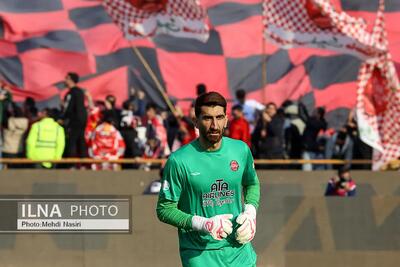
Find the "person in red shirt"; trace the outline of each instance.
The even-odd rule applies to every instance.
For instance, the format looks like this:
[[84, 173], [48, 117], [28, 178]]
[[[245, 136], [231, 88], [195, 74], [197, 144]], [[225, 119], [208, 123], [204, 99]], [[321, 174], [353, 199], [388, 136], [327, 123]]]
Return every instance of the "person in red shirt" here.
[[87, 146], [90, 147], [91, 145], [91, 137], [96, 128], [100, 123], [102, 120], [102, 114], [104, 110], [104, 102], [100, 101], [97, 101], [96, 104], [89, 105], [88, 112], [88, 117], [86, 126], [85, 131], [85, 141]]
[[[103, 122], [96, 127], [92, 134], [90, 143], [89, 152], [90, 157], [95, 159], [110, 160], [115, 160], [119, 159], [123, 157], [125, 148], [125, 144], [123, 139], [120, 133], [113, 124], [113, 115], [109, 112], [104, 112], [103, 117]], [[117, 170], [121, 167], [118, 164], [105, 162], [101, 164], [92, 164], [92, 170]]]
[[241, 105], [236, 105], [232, 107], [232, 113], [233, 119], [230, 124], [229, 129], [229, 137], [235, 139], [241, 140], [246, 143], [250, 148], [251, 146], [251, 141], [250, 126], [248, 122], [244, 117], [243, 108]]

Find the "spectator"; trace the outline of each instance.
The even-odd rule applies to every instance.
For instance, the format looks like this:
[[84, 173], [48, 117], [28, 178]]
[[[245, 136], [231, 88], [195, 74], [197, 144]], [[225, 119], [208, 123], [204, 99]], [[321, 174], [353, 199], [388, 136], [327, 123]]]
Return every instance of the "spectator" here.
[[285, 117], [284, 113], [282, 109], [277, 109], [276, 104], [271, 102], [266, 105], [267, 112], [271, 117], [272, 119], [268, 126], [267, 142], [270, 144], [269, 146], [270, 153], [273, 159], [284, 159], [284, 131]]
[[[113, 124], [114, 122], [114, 118], [112, 112], [108, 110], [104, 112], [103, 121], [100, 125], [96, 127], [91, 138], [89, 152], [89, 156], [94, 159], [109, 160], [116, 160], [122, 158], [124, 154], [125, 148], [125, 144], [123, 139], [120, 133]], [[105, 162], [100, 164], [92, 164], [92, 170], [119, 170], [119, 164]]]
[[[332, 137], [328, 139], [325, 150], [325, 158], [328, 159], [337, 159], [349, 161], [352, 160], [353, 156], [353, 141], [346, 128], [341, 128], [338, 132], [334, 133]], [[332, 165], [331, 164], [327, 164], [327, 169], [332, 169]]]
[[[126, 147], [124, 155], [124, 158], [132, 158], [141, 157], [142, 154], [141, 144], [138, 137], [137, 127], [141, 126], [141, 120], [139, 116], [134, 115], [135, 108], [133, 103], [128, 100], [123, 103], [123, 109], [121, 113], [120, 131], [125, 143]], [[130, 168], [134, 166], [131, 164], [124, 164], [122, 168]]]
[[182, 110], [180, 114], [175, 115], [178, 117], [180, 126], [178, 134], [178, 138], [182, 145], [185, 145], [189, 143], [197, 138], [195, 126], [191, 117], [190, 110], [189, 111], [189, 116], [184, 116]]
[[137, 90], [133, 87], [131, 87], [130, 89], [129, 102], [133, 104], [135, 108], [134, 115], [141, 117], [145, 116], [147, 101], [145, 97], [145, 93], [141, 90]]
[[64, 113], [62, 117], [63, 121], [62, 121], [66, 131], [67, 139], [67, 148], [66, 155], [69, 157], [79, 157], [83, 158], [87, 157], [87, 149], [85, 141], [85, 129], [87, 121], [87, 112], [84, 103], [85, 99], [85, 95], [84, 90], [78, 87], [77, 84], [79, 82], [79, 78], [78, 74], [70, 72], [66, 76], [65, 83], [69, 90], [64, 99]]
[[[39, 121], [34, 123], [31, 128], [28, 135], [26, 147], [27, 154], [27, 158], [34, 160], [56, 160], [61, 159], [64, 151], [65, 145], [65, 136], [64, 129], [54, 120], [52, 111], [49, 109], [45, 109], [39, 112]], [[48, 162], [43, 162], [42, 164], [38, 164], [35, 166], [41, 166], [45, 168], [52, 168], [53, 164]]]
[[[4, 130], [4, 135], [3, 158], [24, 158], [24, 150], [25, 134], [28, 128], [29, 124], [28, 119], [23, 116], [23, 110], [14, 103], [12, 103], [12, 107], [11, 114], [7, 121], [7, 126]], [[15, 167], [17, 168], [22, 166], [16, 164], [14, 165], [10, 165], [11, 167]]]
[[291, 159], [300, 159], [302, 156], [303, 147], [302, 142], [302, 136], [305, 128], [305, 124], [303, 120], [299, 116], [299, 107], [295, 104], [291, 104], [285, 108], [285, 114], [287, 117], [285, 124], [285, 128], [284, 132], [285, 138], [285, 145], [286, 155]]
[[[207, 88], [205, 84], [201, 83], [200, 83], [196, 85], [196, 94], [197, 98], [198, 96], [207, 92]], [[192, 99], [192, 104], [190, 105], [194, 106], [195, 102], [195, 99]]]
[[185, 117], [181, 108], [177, 106], [176, 111], [174, 115], [176, 119], [178, 126], [178, 130], [173, 143], [172, 150], [173, 151], [177, 150], [180, 147], [189, 143], [195, 139], [196, 139], [196, 132], [194, 124], [192, 119], [186, 116]]
[[[313, 116], [309, 117], [306, 122], [306, 126], [303, 135], [303, 145], [304, 143], [303, 159], [308, 160], [317, 159], [321, 159], [325, 157], [325, 149], [323, 145], [323, 140], [317, 138], [321, 131], [322, 132], [326, 131], [327, 127], [327, 123], [324, 117], [325, 113], [325, 109], [322, 107], [318, 107], [314, 112]], [[303, 164], [303, 171], [310, 171], [318, 168], [309, 163], [305, 163], [307, 164]]]
[[0, 81], [0, 125], [3, 126], [4, 120], [6, 114], [5, 114], [12, 102], [12, 96], [11, 91], [10, 93], [11, 88], [7, 83], [1, 80]]
[[262, 113], [260, 118], [258, 119], [257, 124], [254, 131], [252, 135], [252, 139], [254, 150], [255, 158], [260, 159], [264, 159], [268, 158], [268, 156], [267, 131], [268, 125], [271, 121], [272, 119], [268, 114], [266, 110], [265, 109]]
[[[5, 112], [12, 101], [12, 95], [10, 92], [11, 88], [5, 81], [1, 80], [0, 81], [0, 159], [2, 156], [2, 150], [3, 142], [2, 129], [5, 123], [5, 118], [6, 112]], [[0, 169], [2, 169], [2, 165], [0, 162]]]
[[88, 110], [88, 116], [87, 123], [85, 129], [85, 140], [87, 147], [90, 147], [91, 137], [94, 131], [99, 124], [102, 120], [102, 115], [105, 109], [105, 104], [104, 102], [99, 100], [94, 103], [90, 93], [86, 90], [86, 96], [88, 100], [89, 105]]
[[113, 125], [118, 128], [120, 124], [120, 119], [121, 112], [116, 106], [116, 97], [113, 95], [107, 95], [105, 101], [105, 109], [108, 110], [108, 115], [109, 113], [113, 121]]
[[207, 88], [205, 84], [201, 83], [200, 83], [196, 85], [196, 95], [198, 96], [207, 92]]
[[272, 102], [270, 102], [266, 104], [265, 109], [265, 110], [270, 117], [273, 118], [276, 114], [278, 109], [276, 104]]
[[37, 120], [38, 113], [38, 109], [37, 109], [35, 100], [31, 97], [27, 97], [24, 102], [23, 106], [23, 110], [24, 116], [25, 117], [29, 120], [29, 123], [30, 125]]
[[146, 107], [146, 115], [144, 123], [145, 126], [146, 124], [146, 138], [148, 139], [152, 139], [154, 138], [159, 140], [160, 142], [160, 148], [161, 152], [160, 153], [162, 157], [168, 156], [170, 154], [170, 150], [167, 141], [167, 134], [166, 130], [164, 126], [163, 120], [161, 116], [157, 114], [157, 108], [155, 104], [153, 103], [149, 103]]
[[257, 158], [266, 159], [284, 159], [284, 142], [283, 129], [285, 120], [283, 112], [279, 111], [278, 113], [275, 103], [268, 103], [262, 114], [261, 118], [258, 122], [254, 131], [253, 136], [254, 141], [255, 153]]
[[243, 107], [240, 105], [236, 105], [232, 107], [232, 111], [233, 119], [230, 123], [229, 130], [229, 137], [233, 138], [234, 139], [241, 140], [244, 142], [251, 148], [251, 141], [250, 128], [249, 124], [245, 118], [244, 119]]
[[[356, 112], [353, 110], [349, 112], [349, 113], [347, 122], [345, 126], [353, 142], [353, 158], [356, 159], [360, 159], [371, 160], [372, 158], [372, 147], [368, 145], [361, 140], [354, 114]], [[357, 165], [353, 167], [353, 169], [357, 167], [359, 169], [371, 169], [371, 164], [364, 164], [360, 165]]]
[[166, 130], [167, 134], [167, 141], [168, 145], [172, 152], [173, 151], [174, 151], [182, 145], [177, 141], [177, 138], [180, 126], [179, 123], [180, 118], [178, 117], [183, 116], [182, 111], [179, 106], [175, 106], [175, 112], [167, 112], [165, 111], [160, 114], [163, 119], [164, 126]]
[[246, 91], [242, 89], [240, 89], [236, 91], [236, 100], [235, 104], [239, 104], [242, 105], [245, 119], [249, 122], [250, 126], [250, 130], [252, 134], [253, 131], [256, 123], [257, 122], [258, 112], [264, 110], [265, 106], [255, 100], [246, 100]]
[[348, 166], [344, 166], [338, 169], [338, 175], [332, 177], [329, 181], [326, 189], [325, 196], [355, 196], [356, 194], [356, 185], [354, 181], [352, 179], [350, 173], [350, 169]]

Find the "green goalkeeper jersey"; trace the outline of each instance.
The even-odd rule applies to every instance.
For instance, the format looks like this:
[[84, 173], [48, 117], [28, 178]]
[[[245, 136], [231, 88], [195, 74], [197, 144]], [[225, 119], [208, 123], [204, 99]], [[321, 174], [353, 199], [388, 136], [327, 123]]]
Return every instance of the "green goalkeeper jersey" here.
[[[255, 171], [253, 159], [249, 148], [244, 142], [225, 137], [223, 137], [221, 145], [219, 149], [215, 151], [206, 151], [201, 147], [198, 139], [174, 152], [169, 158], [164, 169], [160, 197], [172, 201], [178, 202], [178, 209], [188, 214], [201, 216], [209, 218], [221, 214], [233, 214], [234, 218], [232, 220], [235, 229], [236, 225], [235, 221], [237, 216], [242, 212], [242, 190], [250, 185], [258, 185], [259, 181]], [[219, 249], [225, 247], [237, 247], [241, 246], [235, 240], [235, 231], [227, 238], [220, 241], [213, 239], [209, 234], [178, 228], [179, 236], [180, 249], [192, 249], [196, 250]], [[258, 198], [256, 203], [249, 203], [258, 207]]]

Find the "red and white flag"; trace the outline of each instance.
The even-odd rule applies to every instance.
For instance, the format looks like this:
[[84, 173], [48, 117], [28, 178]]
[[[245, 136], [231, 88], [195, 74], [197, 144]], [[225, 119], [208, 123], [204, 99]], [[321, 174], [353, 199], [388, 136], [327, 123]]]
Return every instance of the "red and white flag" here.
[[390, 161], [400, 157], [400, 89], [398, 76], [389, 51], [384, 18], [384, 0], [380, 0], [379, 9], [372, 34], [368, 32], [366, 23], [361, 19], [354, 18], [343, 12], [335, 9], [329, 0], [264, 0], [264, 17], [265, 37], [282, 48], [305, 47], [313, 47], [339, 51], [355, 55], [364, 60], [359, 73], [359, 81], [357, 95], [357, 122], [360, 134], [360, 138], [374, 149], [373, 156], [373, 170], [378, 170], [385, 167]]
[[384, 44], [378, 42], [367, 30], [367, 25], [365, 21], [359, 18], [355, 18], [342, 11], [337, 10], [328, 0], [264, 0], [263, 6], [264, 10], [263, 14], [264, 32], [266, 38], [273, 43], [279, 46], [287, 49], [295, 47], [310, 47], [333, 50], [341, 52], [355, 55], [363, 59], [373, 57], [385, 50]]
[[205, 42], [209, 39], [209, 29], [206, 21], [207, 15], [205, 9], [200, 6], [199, 0], [104, 0], [103, 3], [108, 13], [121, 29], [127, 39], [134, 39], [153, 36], [162, 33], [178, 37], [193, 38]]
[[[357, 123], [362, 141], [373, 147], [373, 170], [379, 170], [386, 167], [389, 162], [400, 157], [400, 88], [399, 81], [394, 63], [392, 62], [390, 54], [388, 50], [386, 53], [381, 53], [378, 57], [366, 60], [361, 66], [358, 78], [359, 82], [357, 94]], [[373, 33], [374, 37], [384, 44], [387, 50], [388, 43], [383, 12], [384, 8], [384, 1], [380, 0], [380, 11], [377, 18]]]

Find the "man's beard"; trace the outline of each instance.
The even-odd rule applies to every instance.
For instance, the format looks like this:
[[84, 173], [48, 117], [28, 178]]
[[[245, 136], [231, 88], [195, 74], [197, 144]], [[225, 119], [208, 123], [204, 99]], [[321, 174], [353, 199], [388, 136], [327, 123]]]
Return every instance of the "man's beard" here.
[[210, 144], [214, 144], [219, 142], [221, 140], [223, 135], [222, 131], [218, 130], [211, 130], [207, 131], [206, 133], [206, 131], [202, 133], [202, 135]]

